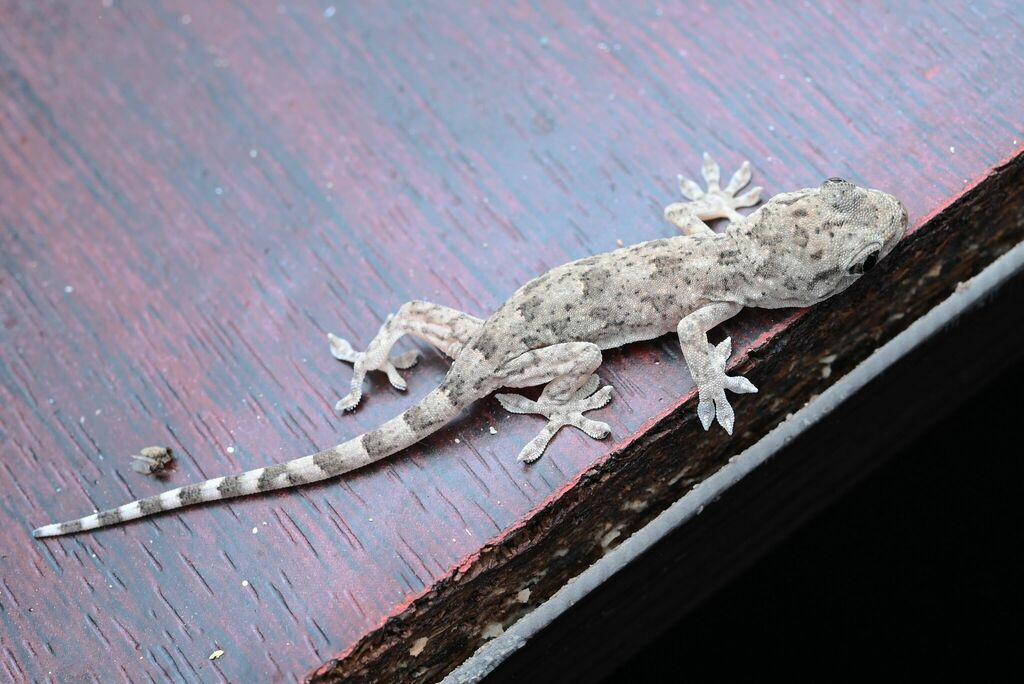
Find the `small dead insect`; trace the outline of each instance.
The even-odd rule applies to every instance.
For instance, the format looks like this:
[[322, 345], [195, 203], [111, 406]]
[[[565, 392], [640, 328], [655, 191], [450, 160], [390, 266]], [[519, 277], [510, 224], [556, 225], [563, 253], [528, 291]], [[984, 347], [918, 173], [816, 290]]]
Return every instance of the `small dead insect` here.
[[139, 473], [147, 475], [158, 475], [163, 474], [164, 470], [173, 460], [173, 453], [171, 447], [164, 447], [152, 446], [141, 449], [140, 454], [132, 455], [133, 460], [131, 465], [133, 470]]

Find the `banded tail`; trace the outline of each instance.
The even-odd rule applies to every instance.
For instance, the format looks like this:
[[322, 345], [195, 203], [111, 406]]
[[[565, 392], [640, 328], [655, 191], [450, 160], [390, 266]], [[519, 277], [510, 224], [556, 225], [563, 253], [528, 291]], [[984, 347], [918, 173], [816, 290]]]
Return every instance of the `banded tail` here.
[[248, 471], [239, 475], [216, 478], [200, 483], [185, 486], [74, 520], [47, 525], [33, 530], [33, 536], [38, 538], [64, 535], [111, 525], [186, 506], [310, 483], [334, 477], [382, 459], [414, 444], [447, 424], [475, 397], [460, 401], [454, 400], [446, 382], [403, 413], [371, 431], [331, 448], [294, 460]]

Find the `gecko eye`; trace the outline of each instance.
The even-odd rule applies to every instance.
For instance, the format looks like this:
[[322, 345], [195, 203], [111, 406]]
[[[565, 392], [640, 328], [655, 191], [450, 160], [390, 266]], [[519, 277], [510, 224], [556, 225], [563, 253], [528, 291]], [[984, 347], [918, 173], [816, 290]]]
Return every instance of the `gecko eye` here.
[[841, 184], [846, 183], [848, 182], [844, 179], [837, 177], [831, 177], [824, 182], [828, 183], [832, 183]]
[[871, 270], [876, 264], [878, 260], [879, 252], [878, 250], [874, 250], [866, 255], [863, 259], [859, 261], [850, 267], [849, 272], [852, 274], [862, 274]]

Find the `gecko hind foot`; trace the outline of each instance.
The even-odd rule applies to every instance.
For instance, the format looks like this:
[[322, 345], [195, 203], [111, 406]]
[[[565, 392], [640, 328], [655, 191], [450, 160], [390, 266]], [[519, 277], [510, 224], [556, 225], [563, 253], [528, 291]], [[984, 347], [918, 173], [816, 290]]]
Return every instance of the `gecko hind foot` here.
[[385, 373], [393, 387], [399, 390], [406, 390], [408, 384], [398, 371], [412, 367], [419, 359], [419, 352], [413, 351], [393, 356], [389, 352], [401, 338], [408, 335], [428, 343], [453, 360], [484, 323], [481, 319], [448, 307], [414, 299], [402, 305], [395, 314], [388, 316], [364, 352], [357, 352], [348, 341], [328, 333], [332, 355], [337, 359], [354, 364], [350, 393], [336, 404], [336, 411], [353, 410], [358, 404], [362, 395], [362, 383], [368, 371], [377, 370]]
[[403, 391], [407, 389], [407, 383], [398, 371], [413, 367], [418, 362], [419, 352], [414, 350], [398, 355], [384, 358], [383, 360], [371, 365], [366, 352], [357, 352], [348, 341], [328, 332], [331, 353], [336, 359], [352, 363], [355, 369], [350, 393], [336, 403], [335, 409], [339, 411], [351, 411], [359, 404], [362, 394], [361, 389], [362, 381], [368, 371], [377, 370], [384, 372], [393, 387]]
[[587, 382], [571, 396], [568, 401], [558, 402], [547, 399], [542, 395], [536, 402], [518, 394], [500, 394], [494, 395], [505, 409], [513, 413], [542, 415], [550, 419], [539, 434], [524, 447], [518, 456], [518, 460], [531, 463], [539, 459], [554, 436], [564, 426], [576, 427], [595, 439], [602, 439], [608, 436], [612, 430], [606, 423], [592, 420], [583, 416], [583, 412], [598, 409], [608, 404], [611, 399], [612, 385], [607, 385], [598, 390], [599, 380], [596, 375], [591, 375]]
[[749, 161], [744, 161], [724, 189], [720, 187], [720, 168], [708, 153], [703, 154], [702, 175], [707, 185], [707, 190], [702, 190], [697, 183], [679, 174], [680, 191], [690, 202], [671, 204], [665, 208], [665, 217], [674, 224], [680, 213], [692, 212], [703, 221], [726, 217], [733, 222], [743, 218], [736, 209], [755, 206], [759, 201], [762, 188], [757, 186], [737, 197], [736, 194], [750, 182], [751, 170]]

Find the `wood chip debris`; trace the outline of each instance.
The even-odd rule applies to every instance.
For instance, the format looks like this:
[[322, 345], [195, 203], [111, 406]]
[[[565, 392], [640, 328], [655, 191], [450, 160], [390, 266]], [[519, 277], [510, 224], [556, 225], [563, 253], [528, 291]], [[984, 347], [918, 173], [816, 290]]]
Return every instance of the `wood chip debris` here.
[[224, 651], [221, 649], [216, 649], [208, 656], [208, 660], [216, 660], [220, 658], [224, 655]]
[[140, 453], [136, 455], [132, 455], [132, 469], [139, 473], [147, 475], [155, 475], [162, 474], [167, 466], [173, 461], [173, 452], [170, 447], [152, 446], [143, 448]]

